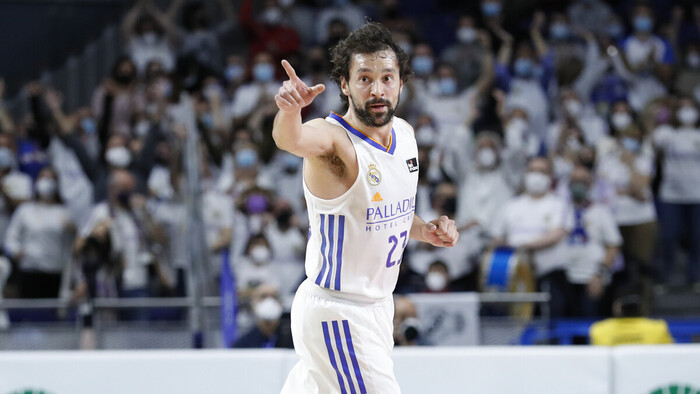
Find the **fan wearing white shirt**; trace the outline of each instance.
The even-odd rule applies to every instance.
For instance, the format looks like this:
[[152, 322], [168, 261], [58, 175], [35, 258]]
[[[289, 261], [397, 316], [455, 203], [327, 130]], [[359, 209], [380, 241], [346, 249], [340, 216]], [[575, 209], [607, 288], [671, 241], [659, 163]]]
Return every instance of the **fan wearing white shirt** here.
[[572, 315], [578, 317], [594, 317], [599, 316], [599, 303], [606, 286], [609, 284], [610, 276], [622, 239], [611, 210], [605, 205], [593, 202], [591, 198], [591, 192], [594, 180], [589, 170], [585, 166], [577, 165], [572, 171], [570, 176], [569, 187], [574, 207], [574, 227], [568, 238], [566, 247], [569, 260], [569, 264], [567, 268], [567, 277], [571, 284], [570, 302]]
[[662, 265], [661, 269], [662, 281], [667, 281], [676, 260], [677, 241], [685, 236], [689, 239], [686, 271], [688, 281], [700, 290], [700, 278], [698, 274], [700, 262], [700, 192], [700, 132], [698, 107], [690, 97], [684, 97], [679, 99], [675, 115], [675, 127], [664, 125], [655, 130], [653, 136], [654, 146], [663, 153], [662, 168], [663, 177], [661, 182], [659, 198], [660, 202], [659, 221], [661, 228], [661, 245]]
[[72, 240], [74, 235], [75, 226], [70, 218], [68, 210], [63, 204], [58, 193], [58, 180], [56, 172], [51, 167], [46, 167], [39, 172], [35, 186], [36, 199], [20, 205], [13, 215], [5, 236], [4, 247], [9, 256], [19, 264], [20, 282], [20, 294], [22, 298], [58, 298], [63, 272], [70, 260]]
[[566, 238], [573, 227], [573, 215], [570, 205], [551, 191], [553, 166], [549, 159], [542, 157], [536, 157], [530, 160], [524, 179], [525, 192], [511, 200], [503, 209], [492, 230], [493, 245], [506, 245], [524, 250], [531, 253], [537, 277], [537, 283], [539, 291], [550, 293], [550, 313], [552, 317], [566, 316], [567, 304], [566, 296], [569, 290], [569, 283], [566, 276], [566, 271], [568, 260], [566, 253]]
[[[615, 192], [611, 201], [611, 207], [623, 238], [622, 252], [625, 260], [624, 271], [616, 276], [628, 285], [636, 287], [649, 284], [648, 275], [655, 244], [657, 227], [656, 214], [650, 183], [654, 173], [654, 154], [643, 141], [641, 130], [633, 125], [618, 133], [617, 137], [606, 155], [600, 157], [596, 175], [612, 187]], [[615, 283], [618, 278], [613, 278]]]

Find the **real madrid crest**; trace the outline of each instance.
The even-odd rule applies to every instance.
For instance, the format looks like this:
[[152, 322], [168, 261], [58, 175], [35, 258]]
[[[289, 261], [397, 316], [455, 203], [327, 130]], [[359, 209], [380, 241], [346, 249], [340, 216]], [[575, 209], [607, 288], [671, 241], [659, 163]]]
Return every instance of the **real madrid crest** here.
[[375, 164], [369, 164], [369, 169], [367, 173], [367, 179], [370, 185], [375, 186], [379, 185], [381, 181], [382, 177], [381, 174], [377, 168]]

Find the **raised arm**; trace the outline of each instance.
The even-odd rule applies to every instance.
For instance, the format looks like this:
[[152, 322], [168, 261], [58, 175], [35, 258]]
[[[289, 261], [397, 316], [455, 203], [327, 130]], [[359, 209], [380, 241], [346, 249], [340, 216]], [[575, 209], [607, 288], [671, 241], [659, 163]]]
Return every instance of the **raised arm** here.
[[530, 35], [534, 45], [537, 53], [540, 58], [544, 57], [548, 51], [548, 47], [546, 42], [542, 35], [541, 30], [545, 23], [545, 14], [541, 11], [536, 11], [533, 18], [533, 21], [530, 28]]
[[4, 79], [0, 77], [0, 132], [11, 135], [14, 134], [15, 126], [12, 118], [7, 111], [4, 106], [3, 98], [5, 89], [5, 83]]
[[295, 71], [287, 61], [283, 59], [282, 64], [288, 75], [289, 79], [283, 83], [275, 97], [275, 102], [279, 110], [274, 121], [272, 136], [278, 148], [302, 157], [317, 157], [329, 152], [333, 149], [333, 139], [332, 135], [315, 126], [320, 120], [312, 121], [302, 124], [301, 110], [312, 102], [314, 98], [326, 89], [322, 83], [309, 88], [296, 74]]

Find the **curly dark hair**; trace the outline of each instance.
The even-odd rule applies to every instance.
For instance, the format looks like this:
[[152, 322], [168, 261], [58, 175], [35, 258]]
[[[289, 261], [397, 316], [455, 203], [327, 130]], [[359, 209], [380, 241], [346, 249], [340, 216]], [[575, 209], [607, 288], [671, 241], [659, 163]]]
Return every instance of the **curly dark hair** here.
[[[351, 78], [349, 77], [351, 59], [354, 54], [369, 54], [388, 49], [393, 50], [397, 57], [401, 82], [406, 82], [412, 77], [413, 73], [410, 67], [409, 56], [393, 41], [392, 36], [389, 30], [381, 24], [374, 22], [368, 22], [360, 28], [352, 32], [345, 38], [339, 41], [331, 50], [331, 61], [333, 66], [331, 72], [331, 78], [340, 88], [341, 84], [341, 78], [345, 78], [346, 82]], [[348, 106], [348, 97], [341, 92], [340, 94], [343, 104]]]

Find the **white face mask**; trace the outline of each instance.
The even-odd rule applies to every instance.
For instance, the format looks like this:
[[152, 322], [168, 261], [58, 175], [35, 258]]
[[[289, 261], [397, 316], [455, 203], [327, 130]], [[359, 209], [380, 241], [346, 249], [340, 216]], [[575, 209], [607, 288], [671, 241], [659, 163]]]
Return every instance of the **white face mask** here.
[[523, 133], [527, 130], [528, 126], [528, 125], [527, 121], [522, 118], [513, 118], [508, 124], [506, 128], [506, 133], [512, 133], [510, 132], [522, 134]]
[[254, 313], [257, 318], [261, 320], [268, 321], [275, 321], [279, 319], [283, 313], [283, 309], [281, 304], [275, 299], [271, 297], [267, 297], [255, 305], [254, 309]]
[[43, 199], [47, 199], [53, 197], [56, 191], [56, 183], [54, 179], [50, 178], [41, 178], [37, 180], [35, 187], [38, 196]]
[[250, 256], [256, 263], [261, 264], [268, 263], [270, 258], [270, 252], [268, 248], [262, 245], [258, 245], [253, 247], [250, 251]]
[[525, 187], [526, 191], [530, 194], [536, 195], [540, 195], [545, 193], [549, 190], [551, 183], [550, 177], [540, 172], [533, 171], [526, 173], [525, 178]]
[[430, 271], [432, 272], [427, 273], [425, 281], [426, 281], [426, 285], [429, 290], [434, 291], [439, 291], [444, 290], [447, 284], [447, 280], [445, 276], [441, 273], [434, 271]]
[[698, 119], [698, 112], [696, 108], [690, 107], [683, 107], [678, 110], [676, 115], [680, 123], [685, 126], [694, 126]]
[[686, 59], [687, 63], [691, 68], [696, 69], [700, 67], [700, 54], [696, 52], [693, 52], [688, 54]]
[[631, 123], [632, 119], [629, 113], [625, 112], [617, 112], [612, 115], [611, 119], [611, 123], [614, 129], [620, 131], [618, 130], [623, 130], [627, 128]]
[[497, 158], [496, 152], [491, 147], [481, 148], [477, 154], [477, 159], [479, 163], [482, 167], [490, 168], [496, 164]]
[[144, 121], [139, 121], [136, 125], [134, 130], [137, 136], [142, 137], [143, 137], [147, 134], [150, 129], [150, 122], [143, 120]]
[[457, 32], [457, 37], [460, 42], [470, 44], [468, 43], [473, 43], [476, 39], [477, 38], [477, 34], [475, 29], [470, 27], [461, 27]]
[[106, 159], [109, 164], [114, 167], [121, 168], [126, 168], [130, 164], [131, 160], [131, 152], [125, 147], [121, 146], [119, 147], [111, 148], [107, 150], [106, 155]]
[[580, 101], [573, 99], [569, 99], [564, 102], [564, 104], [566, 111], [570, 116], [574, 117], [578, 117], [581, 113], [583, 109], [583, 106]]

